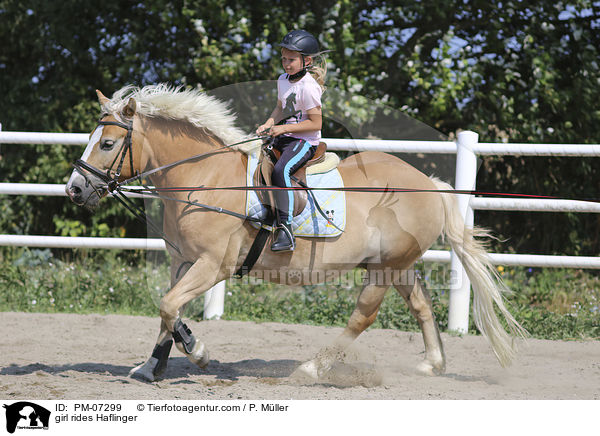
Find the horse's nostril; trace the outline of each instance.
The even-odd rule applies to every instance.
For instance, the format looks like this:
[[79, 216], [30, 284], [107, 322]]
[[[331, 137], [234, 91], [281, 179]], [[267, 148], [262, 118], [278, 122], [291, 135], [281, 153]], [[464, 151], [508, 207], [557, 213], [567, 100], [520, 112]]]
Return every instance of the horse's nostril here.
[[82, 192], [83, 192], [81, 188], [79, 186], [72, 184], [72, 185], [66, 187], [66, 192], [70, 199], [77, 204], [81, 203]]

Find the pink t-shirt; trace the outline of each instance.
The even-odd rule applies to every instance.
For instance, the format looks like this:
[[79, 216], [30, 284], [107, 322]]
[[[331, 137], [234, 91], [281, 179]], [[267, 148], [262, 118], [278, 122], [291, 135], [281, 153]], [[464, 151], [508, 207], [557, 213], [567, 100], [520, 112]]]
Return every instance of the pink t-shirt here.
[[[316, 107], [321, 107], [321, 101], [322, 89], [310, 73], [306, 73], [298, 82], [291, 82], [287, 79], [288, 75], [284, 73], [278, 77], [278, 98], [283, 109], [283, 118], [287, 118], [286, 124], [296, 124], [308, 119], [307, 111]], [[315, 131], [295, 132], [284, 135], [291, 136], [305, 140], [312, 145], [318, 145], [321, 138], [321, 130]]]

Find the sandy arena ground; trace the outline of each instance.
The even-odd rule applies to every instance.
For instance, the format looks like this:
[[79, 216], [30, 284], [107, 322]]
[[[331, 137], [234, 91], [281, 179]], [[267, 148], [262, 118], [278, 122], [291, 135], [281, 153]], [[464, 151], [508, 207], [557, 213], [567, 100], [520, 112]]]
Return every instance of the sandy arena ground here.
[[25, 399], [161, 399], [251, 399], [260, 400], [319, 399], [389, 400], [403, 399], [600, 399], [600, 341], [575, 342], [530, 340], [523, 347], [518, 359], [511, 368], [502, 370], [484, 339], [478, 336], [457, 337], [442, 334], [448, 362], [446, 374], [437, 378], [417, 375], [414, 369], [423, 357], [423, 344], [420, 334], [390, 330], [367, 330], [356, 342], [344, 363], [334, 367], [335, 371], [326, 383], [310, 384], [288, 377], [302, 362], [313, 357], [320, 347], [330, 343], [342, 329], [299, 325], [226, 321], [187, 322], [198, 339], [204, 341], [210, 352], [211, 362], [205, 370], [195, 367], [173, 347], [168, 369], [160, 382], [148, 383], [127, 377], [129, 370], [149, 358], [158, 332], [159, 319], [132, 316], [10, 313], [0, 313], [3, 340], [0, 346], [0, 398], [8, 400]]

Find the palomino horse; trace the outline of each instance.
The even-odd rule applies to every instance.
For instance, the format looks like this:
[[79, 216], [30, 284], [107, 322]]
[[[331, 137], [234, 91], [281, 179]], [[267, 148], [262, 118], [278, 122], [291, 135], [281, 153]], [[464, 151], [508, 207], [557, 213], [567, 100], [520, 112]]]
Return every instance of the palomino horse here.
[[[425, 358], [417, 368], [422, 374], [435, 375], [445, 372], [445, 357], [429, 294], [415, 274], [412, 281], [398, 280], [402, 274], [412, 270], [414, 264], [442, 233], [459, 255], [474, 288], [473, 318], [503, 366], [508, 365], [515, 355], [514, 337], [526, 334], [504, 306], [502, 293], [506, 290], [489, 261], [483, 246], [474, 236], [486, 236], [482, 230], [465, 228], [454, 195], [441, 191], [452, 190], [449, 185], [429, 177], [392, 155], [376, 152], [362, 152], [344, 159], [338, 167], [346, 187], [399, 187], [421, 191], [388, 193], [346, 192], [347, 216], [345, 233], [333, 238], [298, 238], [296, 250], [291, 253], [274, 253], [266, 248], [253, 269], [280, 284], [315, 284], [331, 276], [332, 271], [346, 271], [357, 266], [366, 268], [364, 285], [345, 329], [334, 343], [300, 366], [297, 371], [316, 380], [325, 375], [342, 353], [375, 319], [386, 292], [391, 285], [403, 296], [421, 328], [425, 347]], [[98, 177], [99, 170], [120, 180], [192, 156], [203, 154], [201, 158], [156, 171], [149, 178], [156, 188], [206, 186], [223, 187], [246, 185], [247, 150], [220, 147], [245, 139], [242, 131], [234, 127], [235, 118], [221, 101], [200, 92], [172, 89], [162, 84], [141, 88], [125, 87], [109, 99], [97, 91], [103, 115], [81, 159], [86, 165], [73, 173], [66, 187], [67, 193], [76, 204], [93, 209], [107, 192], [107, 178]], [[165, 370], [172, 343], [192, 362], [203, 368], [209, 361], [207, 349], [181, 321], [180, 312], [183, 306], [232, 274], [242, 264], [257, 233], [253, 226], [239, 217], [219, 214], [212, 210], [191, 207], [183, 202], [164, 200], [164, 235], [178, 250], [168, 246], [171, 257], [171, 289], [160, 301], [161, 329], [154, 349], [148, 361], [130, 371], [132, 375], [151, 381], [156, 380]], [[221, 190], [196, 192], [191, 195], [192, 200], [244, 214], [246, 192]], [[171, 192], [170, 197], [184, 201], [188, 199], [188, 192]], [[496, 314], [496, 308], [505, 318], [510, 334], [506, 332]], [[183, 264], [193, 264], [182, 274], [178, 274]]]

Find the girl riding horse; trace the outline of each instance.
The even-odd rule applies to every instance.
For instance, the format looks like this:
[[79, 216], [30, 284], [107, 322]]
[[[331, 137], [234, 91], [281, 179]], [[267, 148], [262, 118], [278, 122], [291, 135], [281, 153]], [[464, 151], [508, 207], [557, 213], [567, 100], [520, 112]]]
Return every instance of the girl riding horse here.
[[[281, 43], [282, 64], [285, 72], [279, 76], [277, 84], [278, 90], [278, 101], [268, 120], [257, 129], [258, 136], [268, 134], [274, 137], [273, 147], [282, 153], [275, 165], [272, 174], [272, 184], [281, 188], [292, 188], [291, 176], [314, 156], [321, 137], [322, 118], [321, 105], [321, 97], [324, 87], [325, 69], [313, 65], [313, 57], [319, 53], [319, 46], [315, 37], [305, 30], [294, 30], [286, 35]], [[294, 207], [294, 199], [292, 190], [281, 189], [274, 192], [276, 207], [277, 226], [271, 250], [276, 251], [293, 251], [296, 245], [291, 226]]]

